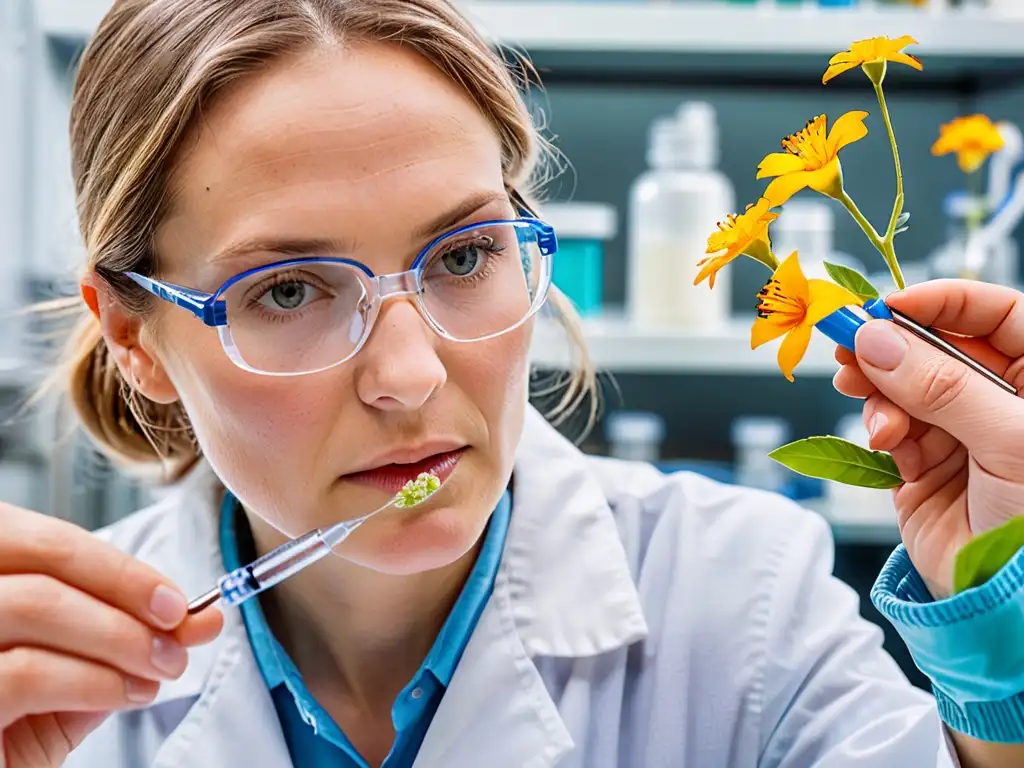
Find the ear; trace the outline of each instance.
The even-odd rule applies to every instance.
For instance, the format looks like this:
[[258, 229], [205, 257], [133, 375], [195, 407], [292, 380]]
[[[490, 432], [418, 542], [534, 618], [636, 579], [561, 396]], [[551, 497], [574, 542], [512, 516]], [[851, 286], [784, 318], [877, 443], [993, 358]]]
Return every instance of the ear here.
[[169, 404], [178, 401], [178, 394], [165, 369], [158, 359], [145, 348], [141, 340], [142, 318], [127, 312], [106, 282], [94, 272], [89, 272], [82, 280], [80, 288], [83, 299], [90, 310], [99, 321], [102, 335], [123, 379], [133, 388], [152, 401], [162, 404]]

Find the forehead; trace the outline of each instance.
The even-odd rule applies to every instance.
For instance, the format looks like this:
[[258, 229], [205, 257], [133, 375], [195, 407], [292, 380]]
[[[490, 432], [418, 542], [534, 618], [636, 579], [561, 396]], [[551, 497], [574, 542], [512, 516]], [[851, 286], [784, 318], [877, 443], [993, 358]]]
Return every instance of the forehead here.
[[233, 240], [286, 233], [358, 239], [378, 225], [394, 231], [396, 221], [408, 222], [409, 231], [474, 190], [502, 189], [501, 148], [496, 133], [466, 93], [425, 60], [396, 46], [378, 44], [314, 50], [279, 62], [243, 80], [213, 102], [179, 156], [171, 182], [171, 209], [157, 233], [157, 246], [163, 260], [166, 249], [210, 252]]

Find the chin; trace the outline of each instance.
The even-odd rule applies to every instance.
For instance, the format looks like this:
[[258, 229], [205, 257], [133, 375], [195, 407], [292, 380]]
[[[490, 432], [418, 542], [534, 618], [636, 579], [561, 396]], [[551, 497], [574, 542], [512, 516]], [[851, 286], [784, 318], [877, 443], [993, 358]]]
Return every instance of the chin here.
[[366, 537], [359, 544], [358, 551], [354, 550], [346, 555], [348, 560], [375, 571], [395, 575], [409, 575], [433, 570], [450, 565], [466, 555], [481, 538], [490, 514], [483, 518], [461, 505], [444, 505], [418, 511], [414, 510], [398, 512], [402, 517], [393, 516], [375, 529], [372, 540]]

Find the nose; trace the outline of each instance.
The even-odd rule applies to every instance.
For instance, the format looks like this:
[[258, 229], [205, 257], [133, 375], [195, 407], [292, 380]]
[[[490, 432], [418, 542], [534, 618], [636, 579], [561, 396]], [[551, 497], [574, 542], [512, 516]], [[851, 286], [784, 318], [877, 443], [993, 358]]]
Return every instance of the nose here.
[[448, 372], [437, 353], [437, 346], [442, 340], [427, 325], [412, 300], [395, 299], [384, 303], [369, 338], [355, 360], [358, 366], [355, 379], [358, 396], [366, 405], [387, 411], [411, 411], [422, 407], [446, 382]]

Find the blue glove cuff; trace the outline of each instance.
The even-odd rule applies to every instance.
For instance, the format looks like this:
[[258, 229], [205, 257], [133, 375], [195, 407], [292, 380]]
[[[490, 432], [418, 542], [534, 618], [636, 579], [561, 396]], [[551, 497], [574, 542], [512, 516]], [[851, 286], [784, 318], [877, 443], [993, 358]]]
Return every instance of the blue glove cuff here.
[[983, 740], [1010, 743], [1024, 743], [1024, 639], [1024, 548], [987, 583], [944, 600], [934, 601], [901, 544], [890, 557], [870, 593], [873, 604], [892, 623], [907, 645], [916, 664], [931, 681], [942, 718], [951, 728]]

